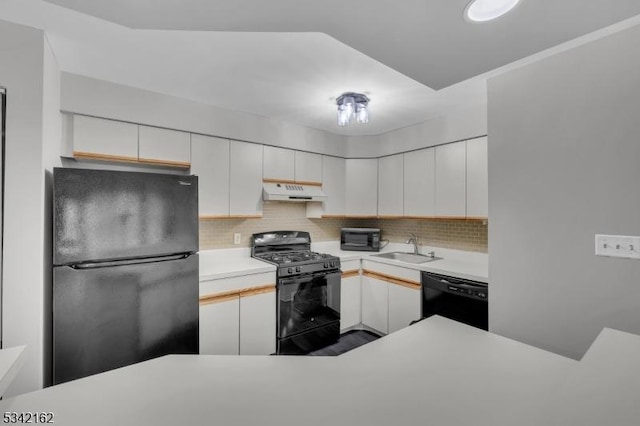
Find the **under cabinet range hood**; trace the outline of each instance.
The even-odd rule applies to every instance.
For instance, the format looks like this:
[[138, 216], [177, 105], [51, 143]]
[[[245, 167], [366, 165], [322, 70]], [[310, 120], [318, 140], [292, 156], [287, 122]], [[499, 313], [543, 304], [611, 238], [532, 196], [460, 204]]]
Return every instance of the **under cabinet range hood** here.
[[311, 201], [322, 202], [326, 201], [327, 197], [320, 186], [294, 183], [263, 182], [263, 201], [280, 201], [303, 202], [307, 202]]

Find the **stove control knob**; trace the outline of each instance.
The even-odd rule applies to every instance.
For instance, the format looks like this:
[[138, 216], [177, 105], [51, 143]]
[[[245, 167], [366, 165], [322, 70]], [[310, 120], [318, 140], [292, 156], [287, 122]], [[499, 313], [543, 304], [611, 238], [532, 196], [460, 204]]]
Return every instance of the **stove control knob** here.
[[328, 263], [324, 263], [324, 268], [328, 268], [329, 266], [329, 264]]
[[331, 267], [335, 267], [335, 262], [332, 262], [330, 263]]
[[289, 267], [287, 270], [288, 273], [292, 273], [293, 272], [293, 268]]
[[298, 266], [295, 268], [296, 272], [300, 272], [301, 270], [300, 266]]

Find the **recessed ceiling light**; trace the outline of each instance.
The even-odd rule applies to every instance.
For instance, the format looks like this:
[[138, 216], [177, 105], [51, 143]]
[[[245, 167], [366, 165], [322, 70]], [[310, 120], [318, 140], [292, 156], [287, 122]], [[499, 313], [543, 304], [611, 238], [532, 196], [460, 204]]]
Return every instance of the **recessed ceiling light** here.
[[515, 7], [519, 2], [521, 0], [474, 0], [466, 7], [464, 16], [468, 20], [474, 22], [482, 22], [495, 19], [505, 14]]

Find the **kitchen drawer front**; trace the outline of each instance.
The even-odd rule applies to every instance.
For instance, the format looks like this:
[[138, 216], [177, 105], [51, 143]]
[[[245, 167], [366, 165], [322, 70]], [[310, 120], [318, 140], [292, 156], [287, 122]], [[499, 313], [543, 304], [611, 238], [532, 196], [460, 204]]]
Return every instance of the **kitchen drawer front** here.
[[355, 271], [359, 271], [361, 267], [361, 260], [359, 259], [353, 259], [351, 260], [341, 261], [341, 269], [343, 273], [348, 272]]
[[205, 281], [201, 281], [199, 293], [201, 298], [204, 296], [210, 296], [230, 292], [238, 292], [242, 293], [242, 289], [248, 291], [253, 288], [261, 288], [264, 286], [273, 286], [274, 290], [276, 281], [275, 272], [268, 272], [266, 273], [260, 273]]
[[367, 271], [382, 274], [391, 278], [395, 278], [399, 280], [406, 281], [419, 285], [421, 277], [420, 271], [403, 267], [391, 265], [363, 259], [362, 266], [363, 271]]

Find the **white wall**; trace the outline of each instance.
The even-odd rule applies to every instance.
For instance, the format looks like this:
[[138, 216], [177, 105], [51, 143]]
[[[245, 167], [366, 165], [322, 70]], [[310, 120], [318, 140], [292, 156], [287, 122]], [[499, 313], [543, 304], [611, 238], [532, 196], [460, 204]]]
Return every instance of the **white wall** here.
[[[3, 347], [9, 347], [26, 344], [25, 363], [16, 379], [5, 395], [9, 396], [41, 388], [43, 384], [45, 357], [45, 347], [44, 336], [50, 331], [45, 329], [51, 318], [45, 318], [45, 294], [51, 291], [44, 286], [50, 285], [50, 270], [45, 267], [51, 248], [46, 246], [44, 235], [48, 218], [45, 209], [45, 179], [43, 165], [43, 134], [54, 126], [50, 120], [56, 89], [52, 86], [56, 71], [50, 52], [46, 52], [44, 35], [42, 31], [0, 21], [0, 84], [7, 88], [6, 154], [5, 183], [3, 277]], [[43, 79], [43, 70], [46, 66], [47, 77]]]
[[449, 142], [464, 140], [487, 135], [487, 106], [483, 104], [477, 105], [470, 105], [446, 116], [434, 118], [425, 122], [386, 133], [376, 136], [354, 136], [348, 138], [347, 157], [354, 158], [362, 157], [367, 158], [378, 157], [437, 145]]
[[640, 180], [640, 56], [640, 27], [635, 27], [559, 54], [491, 79], [488, 85], [489, 181], [489, 206], [491, 221], [489, 228], [490, 282], [489, 314], [491, 331], [573, 358], [580, 358], [604, 326], [640, 334], [640, 261], [598, 257], [593, 254], [595, 233], [640, 235], [640, 197], [638, 187]]
[[62, 73], [61, 109], [65, 111], [151, 125], [240, 140], [316, 152], [329, 155], [345, 156], [345, 138], [322, 131], [246, 113], [230, 110], [158, 93], [68, 73]]

